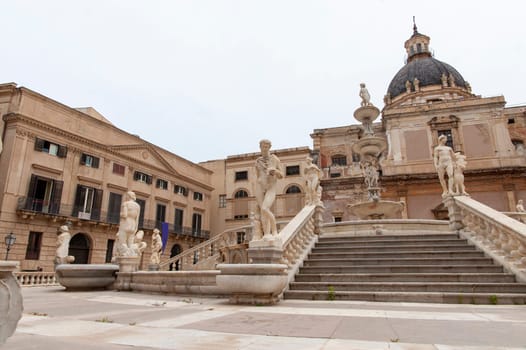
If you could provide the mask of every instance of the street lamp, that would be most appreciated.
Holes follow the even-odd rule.
[[[5,242],[7,249],[6,253],[5,260],[8,260],[8,255],[12,245],[14,245],[14,244],[16,240],[16,236],[12,232],[5,236]]]

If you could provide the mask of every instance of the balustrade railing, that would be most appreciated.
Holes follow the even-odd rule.
[[[319,229],[322,221],[322,206],[308,205],[303,208],[279,233],[282,243],[283,255],[280,263],[288,265],[288,271],[289,281],[293,278],[305,258],[309,253],[316,242],[319,233]]]
[[[221,261],[220,249],[226,247],[242,243],[239,239],[243,240],[251,236],[252,225],[244,226],[224,231],[224,232],[181,253],[160,264],[160,270],[189,270],[210,269],[210,267]]]
[[[445,203],[449,210],[450,224],[451,228],[459,230],[459,233],[481,249],[506,268],[516,275],[517,279],[522,282],[526,282],[526,225],[469,197],[463,196],[457,196],[446,199]]]
[[[46,272],[37,271],[33,272],[15,272],[14,275],[16,279],[20,284],[20,285],[24,287],[29,286],[51,286],[58,285],[58,283],[55,276],[55,272]]]

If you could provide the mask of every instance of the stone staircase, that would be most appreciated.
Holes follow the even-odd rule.
[[[485,304],[526,304],[526,284],[517,283],[514,275],[506,272],[490,258],[456,234],[444,233],[419,235],[335,236],[321,236],[310,254],[284,294],[284,299],[380,301],[389,302],[462,303]]]

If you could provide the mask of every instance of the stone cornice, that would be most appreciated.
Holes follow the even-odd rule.
[[[121,191],[126,192],[128,191],[127,187],[121,186],[115,184],[109,183],[107,183],[106,187],[116,189]]]
[[[99,186],[103,184],[104,183],[100,180],[89,178],[84,176],[78,175],[77,177],[79,181],[86,182],[94,184],[99,185]]]
[[[117,146],[117,150],[112,148],[116,146],[108,146],[70,132],[60,129],[39,121],[28,116],[18,113],[7,113],[3,118],[8,127],[17,122],[17,133],[26,136],[34,136],[35,134],[32,130],[28,130],[18,125],[18,123],[27,125],[34,128],[46,131],[88,146],[89,147],[97,149],[102,152],[113,155],[120,160],[123,159],[134,165],[137,164],[134,168],[141,166],[148,169],[153,169],[164,174],[169,173],[177,178],[188,182],[210,191],[214,189],[212,186],[200,182],[190,177],[180,174],[171,165],[168,169],[163,169],[153,165],[119,152],[125,146]],[[154,147],[145,141],[143,145],[130,145],[131,149],[136,149],[132,147],[141,147],[150,151],[157,157],[164,159],[156,150],[153,152]],[[210,172],[208,169],[195,164],[198,167]],[[162,165],[169,164],[165,159]],[[22,130],[18,131],[19,127]]]
[[[38,164],[33,163],[32,166],[34,169],[39,170],[58,175],[62,175],[63,171],[61,170],[48,167]]]

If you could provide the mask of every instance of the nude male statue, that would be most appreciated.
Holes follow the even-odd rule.
[[[255,189],[255,195],[257,203],[256,211],[259,212],[259,219],[261,222],[263,237],[265,239],[271,239],[271,236],[277,236],[277,230],[276,221],[271,209],[276,197],[276,186],[277,180],[283,177],[280,160],[276,155],[270,154],[271,142],[265,139],[260,141],[261,157],[258,158],[255,165],[257,178]],[[259,239],[262,237],[254,237],[254,239]]]
[[[362,99],[361,104],[362,107],[371,105],[370,100],[370,95],[366,87],[365,83],[360,83],[360,90],[359,95],[361,98]]]
[[[67,225],[62,225],[59,229],[57,233],[58,234],[57,239],[57,244],[56,242],[57,247],[54,261],[55,265],[71,263],[75,260],[74,256],[68,256],[69,250],[69,244],[71,239],[71,235],[69,229]]]
[[[156,227],[153,231],[152,240],[151,251],[150,264],[157,265],[160,263],[160,257],[162,249],[162,239],[160,233],[160,232]]]
[[[434,149],[433,158],[434,156],[434,165],[438,173],[439,180],[443,190],[442,197],[446,197],[448,195],[453,194],[454,174],[454,165],[455,155],[451,147],[446,146],[447,137],[444,135],[440,135],[438,139],[439,144]],[[448,181],[446,185],[445,177],[446,173],[448,177]]]
[[[119,229],[117,233],[117,243],[116,248],[117,256],[136,256],[136,254],[133,250],[135,239],[135,235],[138,229],[140,206],[136,201],[136,197],[134,192],[130,191],[125,194],[125,200],[121,205]]]
[[[321,191],[320,180],[323,176],[323,172],[319,169],[317,165],[312,163],[312,158],[308,157],[306,159],[307,164],[304,170],[304,174],[306,179],[306,205],[315,205],[320,203],[321,199]]]

